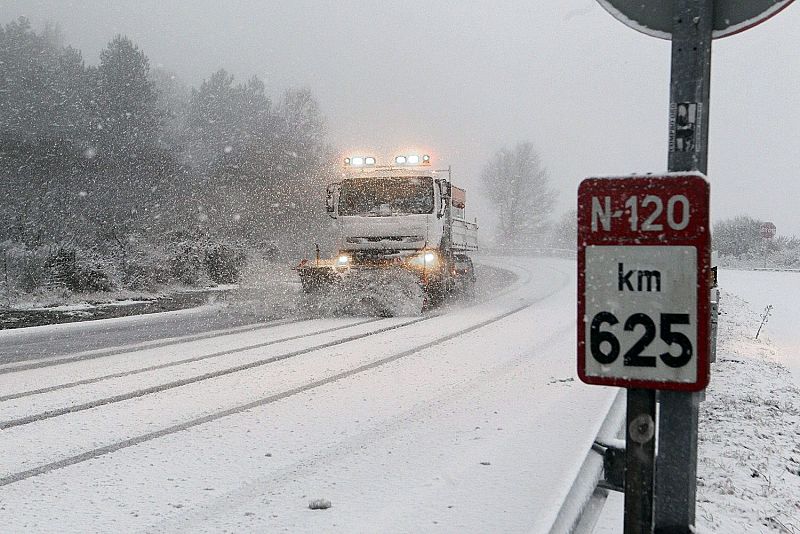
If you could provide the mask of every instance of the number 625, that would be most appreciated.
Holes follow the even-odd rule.
[[[657,355],[668,367],[677,368],[684,366],[691,360],[693,353],[692,343],[686,335],[672,330],[673,325],[690,325],[689,314],[661,313],[659,319],[660,338],[670,347],[676,343],[680,349],[680,355],[674,356],[669,350]],[[620,320],[611,312],[601,311],[594,316],[590,325],[590,351],[594,359],[604,365],[609,365],[618,359],[621,350],[619,338],[610,330],[601,330],[602,325],[615,326]],[[649,315],[642,313],[634,313],[624,321],[623,330],[632,333],[637,326],[644,326],[644,334],[623,354],[623,365],[633,367],[656,367],[657,363],[656,357],[641,354],[656,337],[656,324]]]

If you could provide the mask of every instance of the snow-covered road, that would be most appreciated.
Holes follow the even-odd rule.
[[[203,334],[196,328],[174,328],[187,334],[135,342],[114,332],[144,319],[108,320],[98,335],[98,324],[30,329],[0,335],[0,346],[18,348],[0,371],[0,522],[9,531],[78,532],[120,530],[124,531],[455,532],[547,532],[613,400],[617,390],[585,386],[575,379],[575,263],[566,259],[483,259],[486,270],[508,269],[517,279],[505,287],[484,286],[484,297],[471,305],[454,305],[417,317],[376,318],[356,317],[241,324]],[[77,338],[94,331],[90,350],[60,349],[47,358],[47,342],[58,345],[60,335]],[[198,313],[164,314],[174,323],[197,321]],[[35,342],[38,359],[24,361],[25,341]],[[311,499],[331,501],[327,510],[308,509]]]

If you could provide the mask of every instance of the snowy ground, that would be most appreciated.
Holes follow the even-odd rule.
[[[712,371],[712,383],[701,415],[698,478],[698,524],[716,532],[761,532],[800,533],[800,390],[797,381],[782,362],[797,362],[798,353],[788,354],[785,349],[772,342],[764,330],[757,341],[755,336],[760,320],[759,313],[740,298],[726,291],[720,306],[724,314],[720,323],[721,346]],[[767,284],[765,273],[752,273],[730,282],[731,291],[746,293],[752,289],[752,282]],[[781,337],[790,335],[775,328],[781,321],[771,323],[773,333]],[[799,272],[790,281],[800,281]]]
[[[701,531],[733,534],[772,533],[794,534],[800,532],[800,367],[800,331],[796,327],[800,312],[800,273],[785,273],[746,271],[721,271],[720,284],[725,289],[721,298],[717,361],[712,367],[712,377],[705,402],[701,404],[698,458],[697,525]],[[621,532],[622,497],[616,493],[610,499],[598,533]],[[773,304],[775,311],[758,338],[754,339],[766,304]]]
[[[790,369],[796,385],[800,386],[800,330],[797,326],[800,319],[800,272],[747,271],[737,270],[721,270],[719,276],[721,285],[745,301],[752,311],[762,314],[768,305],[773,305],[770,316],[758,338],[772,342],[774,349],[773,357]],[[751,327],[749,333],[755,335]]]
[[[380,532],[548,532],[617,390],[580,384],[575,377],[575,261],[517,258],[483,261],[477,300],[407,317],[269,317],[298,294],[297,284],[266,282],[226,304],[183,312],[0,332],[0,523],[7,532],[199,531]],[[738,290],[762,294],[764,273],[742,273],[739,283],[723,272],[728,291],[723,295],[718,358],[702,414],[698,495],[698,526],[706,532],[798,532],[800,502],[799,393],[783,363],[792,360],[777,341],[782,322],[772,319],[757,341],[758,311],[736,296]],[[619,532],[620,498],[611,499],[600,532]],[[312,511],[310,503],[332,506]],[[791,285],[777,294],[792,294]]]
[[[7,531],[81,532],[119,530],[125,531],[452,532],[547,532],[614,396],[614,391],[581,385],[574,378],[574,265],[573,261],[517,258],[489,265],[503,283],[479,286],[476,302],[451,304],[427,314],[392,318],[360,317],[316,318],[238,326],[201,334],[182,326],[189,334],[138,342],[126,336],[120,345],[115,324],[90,328],[43,327],[33,340],[42,357],[23,363],[18,353],[0,368],[0,522]],[[31,332],[20,331],[0,336],[0,345],[26,345]],[[109,343],[81,352],[75,332]],[[171,315],[172,330],[205,314],[198,312]],[[308,503],[330,501],[330,509],[311,510]],[[61,348],[60,337],[68,331],[71,349]],[[139,320],[139,326],[152,325],[153,318]],[[128,334],[132,319],[119,326]]]

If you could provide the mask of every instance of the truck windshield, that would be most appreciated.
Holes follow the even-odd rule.
[[[358,178],[344,180],[341,184],[339,199],[339,215],[383,216],[432,213],[434,208],[434,197],[433,182],[431,177],[392,177],[390,178]]]

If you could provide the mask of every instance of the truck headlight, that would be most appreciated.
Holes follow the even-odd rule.
[[[337,259],[337,265],[340,266],[345,266],[349,263],[350,259],[349,256],[345,255],[340,255]]]
[[[409,259],[409,263],[414,266],[419,267],[430,268],[437,267],[439,263],[439,256],[435,252],[429,251],[416,255]]]

